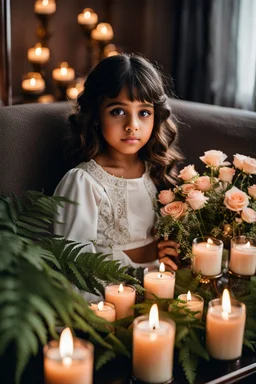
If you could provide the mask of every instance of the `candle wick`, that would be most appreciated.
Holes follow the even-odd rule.
[[[153,330],[157,329],[155,328],[157,327],[153,326]]]
[[[160,274],[160,278],[162,278],[162,274]]]

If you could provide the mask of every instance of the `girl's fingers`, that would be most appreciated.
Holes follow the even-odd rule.
[[[161,258],[167,256],[172,256],[176,257],[180,254],[179,253],[175,248],[171,248],[168,247],[164,248],[160,248],[158,254],[159,258]]]
[[[168,247],[175,248],[179,248],[180,246],[180,244],[172,240],[162,240],[158,242],[158,247],[161,248]]]

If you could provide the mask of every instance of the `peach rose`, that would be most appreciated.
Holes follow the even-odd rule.
[[[240,154],[235,154],[237,155],[234,155],[233,163],[236,168],[240,170],[243,170],[243,166],[244,160],[248,157]]]
[[[242,210],[241,215],[242,219],[246,222],[248,223],[252,223],[256,222],[256,213],[252,208],[246,207]]]
[[[228,156],[221,151],[219,150],[210,150],[205,152],[204,151],[204,156],[201,156],[200,159],[202,161],[209,166],[216,167],[217,167],[223,164],[223,163],[227,157]]]
[[[193,210],[198,210],[204,207],[206,203],[209,198],[205,196],[203,192],[198,190],[194,190],[189,193],[186,199],[186,202],[190,205]]]
[[[180,171],[178,177],[185,181],[190,181],[193,177],[197,176],[197,172],[195,170],[194,165],[189,165],[185,167]]]
[[[193,190],[195,190],[195,185],[190,183],[186,183],[188,184],[182,184],[180,187],[183,194],[186,195]]]
[[[175,199],[175,195],[171,189],[167,190],[163,190],[158,194],[158,198],[161,204],[165,205],[171,202]]]
[[[247,194],[243,192],[236,187],[233,187],[225,193],[224,204],[226,207],[232,211],[240,211],[247,207],[249,203],[249,200]]]
[[[250,157],[246,157],[246,158],[243,163],[243,172],[250,174],[256,174],[256,159]]]
[[[228,182],[231,183],[234,175],[235,174],[235,170],[234,168],[226,167],[224,166],[219,169],[219,179],[224,182]]]
[[[184,203],[180,201],[174,201],[166,205],[160,209],[162,216],[170,216],[174,219],[177,220],[181,218],[186,215],[187,209],[187,205]]]
[[[256,184],[251,185],[253,186],[248,187],[248,192],[249,196],[251,196],[255,201],[256,197]]]
[[[203,191],[207,191],[211,189],[211,180],[209,176],[201,176],[196,180],[195,185],[197,189]]]

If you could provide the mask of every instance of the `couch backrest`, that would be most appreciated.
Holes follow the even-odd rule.
[[[20,194],[27,189],[43,190],[47,194],[51,194],[60,179],[70,166],[64,162],[62,150],[62,139],[67,129],[67,118],[73,108],[69,102],[57,102],[52,104],[27,104],[0,108],[0,194],[8,195],[13,192]],[[238,153],[256,157],[256,113],[235,109],[225,108],[177,100],[170,101],[174,113],[178,121],[179,137],[178,142],[186,158],[184,165],[195,163],[199,172],[203,165],[199,159],[203,152],[210,149],[219,149],[226,153],[231,161],[233,154]]]

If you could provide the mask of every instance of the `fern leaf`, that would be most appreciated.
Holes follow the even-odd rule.
[[[195,380],[196,375],[196,371],[198,363],[198,360],[194,358],[194,357],[189,351],[188,345],[184,345],[179,351],[179,361],[181,364],[186,377],[189,383],[189,384],[193,384]]]
[[[97,371],[109,362],[115,358],[116,358],[116,354],[111,350],[107,350],[96,359],[95,366],[95,370]]]

